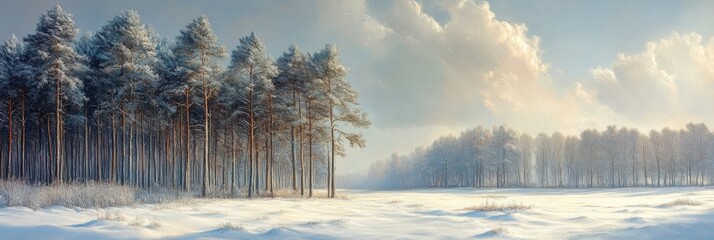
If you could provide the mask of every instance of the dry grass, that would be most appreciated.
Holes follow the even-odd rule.
[[[295,191],[291,189],[276,189],[272,194],[269,192],[265,192],[261,191],[257,196],[257,198],[274,198],[297,199],[306,199],[313,198],[324,199],[328,199],[327,191],[320,189],[313,189],[313,196],[309,198],[309,193],[307,189],[305,190],[304,195],[301,195],[299,190]],[[338,192],[334,199],[347,200],[350,198],[346,194],[342,194]]]
[[[501,195],[482,195],[479,197],[483,198],[492,199],[503,199],[508,197]]]
[[[20,206],[35,209],[57,206],[88,208],[104,208],[109,207],[132,206],[139,204],[152,204],[159,203],[155,207],[159,209],[163,207],[173,206],[174,204],[195,206],[218,199],[245,197],[245,189],[237,189],[232,193],[221,188],[216,188],[209,192],[208,199],[199,198],[200,194],[197,188],[190,192],[185,192],[179,189],[156,187],[145,189],[103,182],[85,182],[61,183],[48,185],[30,184],[20,181],[0,181],[0,207]],[[303,197],[299,192],[288,189],[276,190],[273,194],[263,192],[257,197],[262,198],[268,198],[272,197],[294,199],[307,199],[307,191]],[[328,198],[325,190],[315,190],[312,198]],[[345,200],[349,199],[346,195],[337,193],[335,199]]]
[[[132,206],[137,204],[150,203],[164,203],[188,201],[194,201],[195,193],[187,193],[179,190],[163,188],[157,188],[143,189],[102,182],[66,183],[62,183],[47,185],[36,185],[30,184],[20,181],[0,181],[0,207],[13,206],[20,206],[35,209],[57,206],[89,208],[100,208],[126,206]]]
[[[143,227],[153,229],[157,229],[161,227],[163,225],[155,218],[149,221],[145,219],[140,216],[136,216],[134,220],[128,224],[131,226],[136,227]]]
[[[98,213],[97,219],[99,220],[108,221],[121,222],[125,220],[125,216],[118,212],[105,212],[103,213]]]
[[[162,227],[161,221],[160,223],[157,219],[153,219],[155,220],[150,221],[148,225],[145,227],[153,229],[158,229]]]
[[[465,208],[461,210],[471,211],[488,212],[486,211],[506,212],[510,212],[530,209],[534,206],[521,203],[517,203],[513,201],[505,203],[498,203],[494,201],[491,201],[487,199],[482,204]]]
[[[299,189],[298,191],[294,191],[291,189],[282,189],[278,190],[274,190],[271,197],[271,192],[261,192],[260,196],[258,197],[264,198],[268,198],[273,197],[278,198],[296,198],[303,197],[300,194]]]
[[[135,203],[135,190],[129,187],[102,183],[70,184],[38,185],[31,185],[18,181],[0,181],[0,199],[4,202],[0,202],[0,206],[22,206],[35,209],[53,206],[96,208],[131,205]]]
[[[664,207],[683,206],[698,206],[703,204],[703,202],[694,200],[687,198],[680,198],[673,201],[660,205],[660,207]]]
[[[411,204],[407,205],[407,207],[412,208],[420,208],[425,206],[423,204],[415,203],[416,204]]]
[[[328,221],[328,223],[333,224],[342,224],[347,222],[348,220],[344,218],[336,218],[338,219],[333,219]]]
[[[139,216],[136,216],[134,220],[128,225],[136,227],[141,227],[145,224],[145,220]]]
[[[318,225],[324,223],[324,220],[309,220],[305,223],[308,225]]]
[[[244,227],[240,224],[239,223],[225,222],[219,226],[219,230],[222,232],[233,231],[244,231]]]
[[[508,233],[508,230],[501,225],[497,227],[490,230],[489,231],[489,232],[494,234],[499,235],[503,234]]]
[[[339,224],[346,223],[347,221],[347,219],[343,218],[335,218],[337,219],[325,220],[310,220],[305,223],[308,225],[312,225],[329,224]]]
[[[327,191],[314,191],[313,194],[313,198],[323,198],[327,199],[328,198],[327,193]],[[339,193],[339,191],[338,191],[334,199],[345,200],[349,200],[349,196],[348,195]]]

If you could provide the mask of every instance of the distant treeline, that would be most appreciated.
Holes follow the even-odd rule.
[[[603,131],[588,129],[575,136],[567,136],[557,132],[552,134],[540,133],[534,138],[525,133],[520,134],[504,125],[490,129],[479,127],[463,132],[458,136],[449,136],[438,139],[431,146],[418,148],[409,155],[392,154],[391,158],[379,161],[371,165],[367,180],[368,187],[381,188],[469,187],[556,187],[579,188],[601,187],[680,186],[708,185],[714,182],[714,136],[705,124],[689,123],[682,131],[668,128],[642,133],[635,129],[608,127]]]
[[[76,39],[78,31],[70,14],[56,6],[41,16],[35,32],[19,40],[13,35],[2,46],[0,53],[0,134],[0,178],[23,180],[32,183],[47,183],[77,181],[102,181],[148,188],[155,186],[201,191],[204,196],[213,191],[235,191],[240,189],[250,197],[263,191],[272,193],[274,188],[288,188],[312,196],[314,186],[327,187],[329,196],[334,197],[334,157],[344,155],[345,145],[360,147],[365,145],[361,134],[347,130],[367,127],[371,124],[358,107],[358,95],[345,78],[348,70],[340,61],[338,48],[331,44],[312,55],[292,46],[275,61],[270,59],[261,40],[254,33],[242,38],[231,53],[229,66],[221,66],[229,52],[219,44],[207,18],[202,16],[187,24],[173,41],[159,38],[152,28],[142,24],[137,11],[125,11],[113,18],[96,32]]]

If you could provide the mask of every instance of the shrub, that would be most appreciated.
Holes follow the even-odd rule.
[[[156,219],[152,220],[147,226],[149,228],[156,229],[161,228],[162,224]]]
[[[139,216],[136,216],[134,220],[130,224],[130,226],[139,227],[143,226],[145,222],[144,219]]]
[[[533,205],[526,205],[522,203],[511,202],[505,203],[498,203],[487,199],[480,205],[465,208],[462,210],[473,211],[479,211],[484,212],[489,211],[506,212],[510,212],[514,211],[531,209]]]
[[[703,204],[703,203],[699,201],[693,200],[686,198],[680,198],[673,201],[660,205],[660,207],[664,207],[683,206],[698,206]]]
[[[225,222],[219,226],[219,230],[222,232],[231,231],[244,231],[244,227],[241,224],[229,222]]]
[[[508,230],[502,226],[499,226],[490,230],[489,231],[490,233],[500,235],[500,234],[504,234],[508,232]]]
[[[117,212],[103,212],[105,213],[98,214],[98,220],[110,221],[114,221],[119,222],[124,221],[125,217],[121,213]]]

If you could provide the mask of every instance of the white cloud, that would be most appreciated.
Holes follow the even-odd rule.
[[[432,125],[467,126],[497,124],[505,123],[531,131],[560,125],[559,122],[546,122],[552,120],[561,120],[561,114],[576,106],[571,97],[561,93],[553,86],[548,73],[550,66],[542,61],[539,37],[528,35],[527,26],[498,20],[486,2],[468,1],[445,1],[439,5],[450,16],[440,23],[424,11],[420,2],[409,0],[399,0],[374,8],[368,12],[384,31],[384,35],[370,60],[372,64],[365,71],[364,77],[371,83],[363,91],[367,103],[375,114],[376,123],[391,126],[411,125],[424,126]],[[353,68],[354,72],[361,70]]]
[[[523,131],[532,132],[558,130],[571,133],[589,127],[602,127],[597,120],[611,115],[611,111],[597,102],[595,96],[582,89],[578,92],[569,90],[574,86],[554,86],[549,72],[551,67],[541,57],[540,38],[528,34],[527,26],[499,20],[485,1],[446,1],[437,6],[449,16],[437,21],[425,11],[420,2],[412,0],[397,0],[390,2],[369,2],[353,1],[346,5],[324,4],[319,12],[324,12],[320,25],[348,37],[351,41],[348,46],[359,46],[361,50],[350,55],[353,59],[351,80],[361,92],[363,105],[368,110],[375,125],[365,133],[369,140],[366,150],[351,151],[347,160],[359,162],[366,158],[371,160],[387,156],[394,151],[408,151],[415,147],[414,141],[427,144],[444,134],[425,129],[447,129],[451,132],[482,125],[506,124]]]
[[[594,81],[589,84],[591,88],[590,93],[596,95],[599,102],[619,115],[624,117],[626,122],[640,125],[644,124],[656,127],[672,125],[679,125],[691,121],[706,121],[714,118],[714,109],[708,106],[714,99],[714,41],[710,40],[705,44],[701,35],[694,33],[679,34],[675,32],[668,37],[648,43],[642,52],[634,54],[619,54],[613,64],[606,68],[601,67],[593,69],[591,73]]]

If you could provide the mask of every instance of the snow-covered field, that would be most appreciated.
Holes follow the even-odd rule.
[[[93,209],[78,209],[55,207],[36,210],[20,207],[0,208],[0,239],[96,239],[100,238],[119,239],[155,238],[170,239],[253,239],[257,238],[280,239],[330,239],[334,238],[353,239],[395,239],[492,238],[559,239],[565,238],[648,239],[714,239],[714,187],[688,187],[684,188],[651,188],[572,190],[550,189],[503,189],[483,190],[467,189],[392,191],[343,190],[346,199],[321,199],[197,200],[164,204],[149,204],[132,207]],[[481,211],[484,207],[498,211]]]

